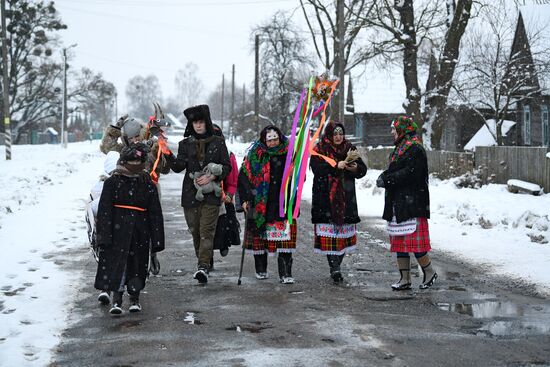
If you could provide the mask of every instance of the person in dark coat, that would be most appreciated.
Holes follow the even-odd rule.
[[[410,252],[414,253],[418,263],[422,268],[424,276],[420,289],[427,289],[433,285],[438,276],[432,266],[428,253],[431,249],[429,235],[428,220],[430,216],[429,200],[427,155],[416,133],[417,126],[411,117],[401,116],[391,122],[391,131],[395,147],[390,157],[389,167],[380,176],[377,181],[377,186],[385,188],[385,203],[383,217],[388,223],[388,231],[390,239],[390,252],[397,252],[397,263],[401,277],[399,282],[391,285],[393,290],[402,290],[411,289],[410,264]]]
[[[270,125],[261,130],[259,139],[252,144],[244,160],[239,173],[237,188],[242,207],[246,214],[246,223],[243,244],[247,252],[254,255],[255,262],[256,278],[261,279],[268,279],[267,258],[268,254],[278,253],[278,263],[279,279],[281,283],[288,284],[295,283],[292,274],[292,254],[296,248],[297,225],[295,220],[291,225],[287,219],[279,216],[279,198],[288,148],[288,140],[276,126]]]
[[[318,153],[333,160],[336,166],[334,167],[321,157],[313,155],[310,164],[314,176],[313,180],[312,203],[311,213],[315,236],[314,252],[327,255],[331,278],[337,283],[343,281],[340,266],[345,255],[354,251],[356,246],[356,224],[360,222],[357,207],[357,201],[355,187],[355,180],[365,176],[367,169],[357,150],[345,137],[345,129],[342,123],[332,122],[326,126],[323,137],[314,149]]]
[[[123,293],[126,288],[130,296],[129,312],[136,312],[141,310],[139,299],[140,292],[145,286],[149,264],[149,252],[156,253],[165,249],[163,217],[157,189],[149,175],[144,169],[149,148],[141,143],[137,143],[124,148],[121,152],[120,159],[114,172],[104,183],[98,208],[97,221],[97,242],[100,249],[98,267],[95,280],[95,289],[113,292],[113,298],[111,314],[121,314]]]
[[[197,197],[197,186],[204,186],[214,181],[219,185],[232,169],[225,141],[222,137],[214,135],[213,126],[210,115],[209,107],[205,105],[199,105],[185,109],[184,114],[188,121],[184,135],[184,139],[179,142],[177,157],[163,146],[163,151],[172,170],[177,173],[186,170],[185,176],[182,185],[181,203],[187,224],[192,235],[195,251],[198,261],[198,270],[194,273],[194,277],[201,284],[206,284],[208,280],[208,273],[213,253],[213,243],[221,202],[221,196],[217,196],[214,192],[204,194],[204,198],[200,201]],[[190,177],[206,169],[209,164],[215,164],[219,174],[206,174],[196,178]]]

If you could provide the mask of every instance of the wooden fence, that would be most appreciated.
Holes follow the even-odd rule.
[[[459,176],[467,172],[471,172],[474,167],[474,157],[473,153],[438,151],[427,151],[429,172],[443,179]],[[358,147],[363,157],[366,161],[368,168],[382,170],[387,168],[389,156],[394,148],[387,148],[367,149],[362,147]]]
[[[541,147],[517,147],[508,146],[504,147],[477,147],[475,153],[436,151],[427,151],[429,172],[443,179],[459,176],[467,172],[471,172],[478,168],[483,183],[495,183],[504,184],[510,179],[517,179],[535,183],[544,188],[544,192],[550,192],[550,158],[546,157],[549,148]],[[388,157],[394,148],[386,148],[370,149],[358,147],[369,168],[382,170],[388,167]]]
[[[543,187],[545,192],[550,192],[550,159],[546,157],[548,150],[546,147],[517,147],[508,146],[504,147],[477,147],[475,154],[475,166],[480,170],[482,179],[484,183],[494,183],[505,184],[508,179],[517,179],[538,184]]]

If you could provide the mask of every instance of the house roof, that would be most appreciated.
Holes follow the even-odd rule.
[[[550,4],[536,4],[521,6],[519,10],[523,19],[525,30],[530,40],[530,47],[534,60],[541,57],[545,58],[549,56],[547,53],[550,43]],[[544,92],[544,94],[550,93],[550,74],[547,73],[539,76],[539,81]]]
[[[373,65],[367,67],[363,73],[353,76],[353,86],[352,90],[354,102],[355,113],[404,113],[404,109],[402,105],[405,99],[406,88],[404,83],[402,70],[397,67],[389,71],[379,68]]]
[[[477,132],[464,147],[464,151],[465,150],[475,151],[476,146],[493,146],[497,145],[496,141],[493,135],[496,135],[496,125],[494,119],[489,119]],[[502,134],[504,138],[510,129],[516,124],[516,121],[504,120],[502,126]],[[490,130],[487,128],[487,124],[490,128]]]
[[[52,135],[57,136],[58,134],[58,133],[54,128],[50,127],[48,127],[45,131],[45,133],[50,133]]]

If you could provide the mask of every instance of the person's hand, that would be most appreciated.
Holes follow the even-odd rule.
[[[224,202],[228,204],[232,203],[233,202],[233,198],[231,194],[226,194],[224,197]]]
[[[197,185],[202,186],[207,184],[214,180],[215,176],[211,174],[206,174],[197,178],[195,181]]]
[[[154,275],[158,275],[160,271],[160,263],[157,257],[157,255],[156,253],[152,253],[151,256],[150,268],[149,269],[150,273]]]
[[[339,161],[337,164],[337,168],[340,169],[345,169],[346,167],[346,162],[344,161]]]
[[[248,201],[246,201],[241,204],[243,205],[241,205],[245,213],[248,212],[249,205]]]
[[[162,139],[159,139],[158,142],[159,148],[164,155],[166,155],[170,156],[172,153],[168,147],[166,142]]]
[[[385,186],[384,180],[383,177],[383,172],[378,178],[376,182],[376,186],[382,188],[386,187]]]
[[[351,162],[353,163],[346,164],[346,165],[345,169],[352,172],[356,172],[357,170],[357,163],[355,162]]]

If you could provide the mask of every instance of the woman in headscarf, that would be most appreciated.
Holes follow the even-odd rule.
[[[345,130],[343,124],[336,122],[332,122],[326,126],[324,134],[314,150],[321,155],[331,158],[336,162],[335,168],[318,156],[312,156],[310,165],[314,175],[313,182],[312,208],[311,210],[315,236],[314,251],[327,256],[331,277],[336,284],[343,281],[340,267],[345,254],[354,251],[356,246],[356,223],[360,222],[357,209],[357,202],[355,188],[355,180],[361,178],[366,174],[367,168],[356,149],[345,137]]]
[[[283,177],[286,157],[288,149],[288,140],[275,125],[269,125],[262,130],[259,139],[253,143],[244,160],[240,170],[238,182],[238,191],[241,203],[246,215],[246,224],[243,245],[248,252],[254,254],[256,275],[258,279],[268,279],[267,266],[267,254],[278,253],[278,268],[280,281],[285,284],[291,284],[295,282],[292,276],[292,254],[296,248],[296,242],[297,226],[295,221],[290,225],[287,219],[279,216],[279,195]]]
[[[422,268],[424,276],[420,289],[426,289],[432,286],[437,278],[437,274],[432,267],[428,253],[431,249],[429,236],[428,221],[430,216],[428,178],[428,166],[426,153],[416,133],[417,126],[411,117],[401,116],[391,122],[391,131],[395,147],[390,157],[389,167],[379,176],[376,186],[386,188],[383,218],[388,222],[388,231],[390,239],[390,251],[397,254],[397,263],[401,278],[397,283],[391,285],[393,290],[404,290],[411,289],[410,264],[410,252],[414,253],[418,263]]]

